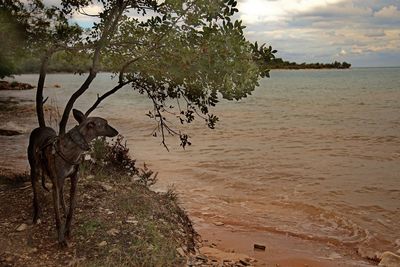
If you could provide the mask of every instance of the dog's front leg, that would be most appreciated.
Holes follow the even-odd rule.
[[[66,218],[67,215],[65,202],[64,195],[64,183],[62,183],[58,186],[60,186],[60,197],[59,195],[60,199],[60,203],[63,211],[63,216],[64,214],[63,218]]]
[[[59,245],[62,247],[66,247],[67,243],[64,237],[64,225],[60,217],[60,208],[59,210],[60,200],[59,181],[57,181],[57,178],[53,178],[53,187],[52,191],[53,195],[53,202],[55,214],[56,225]]]
[[[75,171],[73,175],[70,177],[71,181],[70,194],[70,205],[69,210],[66,221],[66,231],[65,233],[67,238],[70,238],[71,236],[71,225],[74,211],[76,203],[76,194],[78,178],[78,171]]]

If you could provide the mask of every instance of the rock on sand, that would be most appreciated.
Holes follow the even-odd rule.
[[[381,260],[378,266],[385,267],[400,267],[400,256],[391,252],[387,251],[383,253],[381,257]]]
[[[26,225],[28,224],[23,223],[20,225],[19,226],[16,230],[16,231],[20,232],[26,230],[28,226]]]

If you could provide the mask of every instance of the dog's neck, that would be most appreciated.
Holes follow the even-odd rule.
[[[65,159],[64,160],[68,163],[73,165],[80,160],[81,155],[86,151],[90,149],[88,142],[83,135],[79,132],[79,126],[76,126],[69,131],[63,136],[60,138],[59,149]]]
[[[87,140],[85,138],[80,131],[79,126],[76,126],[70,130],[66,135],[72,140],[72,142],[79,146],[80,149],[84,151],[88,151],[90,148],[90,147]],[[90,140],[89,141],[90,143]]]

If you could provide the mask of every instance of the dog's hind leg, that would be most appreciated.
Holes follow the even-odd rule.
[[[42,186],[48,193],[49,191],[49,190],[46,185],[45,180],[46,182],[45,177],[43,170],[41,174],[41,180]]]
[[[76,194],[78,177],[78,173],[76,170],[75,173],[70,177],[71,181],[70,194],[70,205],[69,210],[66,221],[66,231],[65,233],[67,238],[70,238],[71,236],[71,227],[72,219],[76,203]]]
[[[30,172],[32,186],[33,194],[33,223],[36,224],[39,218],[40,209],[39,205],[38,196],[38,183],[37,185],[38,172],[37,167],[39,167],[34,165],[36,164],[31,164],[31,174]]]

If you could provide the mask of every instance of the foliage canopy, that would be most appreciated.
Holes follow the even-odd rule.
[[[37,92],[37,100],[39,125],[44,126],[43,111],[43,86],[47,71],[47,65],[52,56],[62,54],[67,56],[72,65],[84,56],[90,60],[87,79],[75,92],[66,105],[60,124],[60,134],[64,134],[69,114],[75,102],[89,87],[99,70],[105,69],[111,72],[118,78],[114,88],[98,98],[85,114],[88,115],[106,98],[127,85],[148,96],[154,107],[147,115],[157,123],[154,136],[159,132],[164,146],[166,134],[179,135],[184,148],[189,143],[188,136],[171,127],[168,116],[176,118],[182,123],[190,123],[196,118],[202,118],[210,128],[214,128],[218,118],[210,112],[210,108],[218,103],[219,96],[229,100],[238,100],[250,94],[258,84],[260,78],[269,76],[268,65],[274,57],[275,49],[250,43],[244,36],[243,31],[245,27],[240,20],[234,20],[233,16],[238,10],[236,0],[168,0],[164,1],[144,0],[62,0],[58,6],[45,6],[41,0],[29,0],[27,5],[17,1],[1,0],[1,10],[5,10],[17,21],[16,25],[24,25],[24,33],[29,41],[22,44],[19,49],[42,60]],[[93,27],[84,29],[70,22],[76,13],[93,18]],[[89,7],[94,5],[98,7],[99,13],[88,14]],[[176,99],[177,106],[167,105],[169,99]]]

